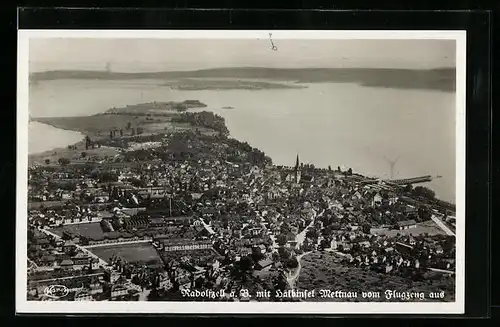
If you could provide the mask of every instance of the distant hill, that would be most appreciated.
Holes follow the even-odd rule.
[[[455,91],[455,68],[446,68],[426,70],[394,69],[354,68],[308,68],[288,69],[274,68],[242,67],[240,68],[222,68],[188,71],[141,72],[135,73],[130,73],[99,71],[65,70],[55,71],[37,72],[30,74],[30,81],[35,82],[46,80],[69,79],[88,79],[111,80],[138,79],[155,79],[170,80],[192,78],[227,78],[250,79],[263,79],[279,81],[296,81],[300,83],[318,83],[323,82],[356,83],[367,86],[378,87],[439,90],[444,91]]]

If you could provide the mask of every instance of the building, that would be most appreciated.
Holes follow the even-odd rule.
[[[128,291],[126,287],[121,285],[116,285],[112,287],[111,294],[111,298],[113,298],[113,299],[118,297],[127,295],[128,293]]]
[[[73,265],[74,265],[73,261],[69,259],[64,259],[66,260],[62,260],[62,262],[60,264],[61,268],[66,270],[70,270],[73,269]]]
[[[293,182],[298,183],[299,183],[301,179],[301,172],[299,159],[299,155],[297,153],[296,159],[296,163],[294,169],[295,181]]]
[[[254,267],[257,270],[263,270],[267,268],[270,268],[273,263],[274,262],[270,259],[264,259],[257,262]]]
[[[89,262],[89,257],[85,254],[82,252],[78,252],[77,255],[72,258],[73,261],[75,265],[87,265]]]
[[[207,249],[211,249],[213,245],[212,240],[204,240],[182,239],[166,239],[158,242],[161,243],[157,245],[166,252],[181,251],[187,251]]]
[[[77,301],[92,301],[93,299],[93,297],[91,293],[86,290],[81,290],[75,294],[74,300]]]
[[[403,243],[399,242],[395,242],[395,245],[394,245],[399,252],[402,253],[409,253],[413,250],[413,246]]]
[[[415,220],[407,220],[405,221],[401,221],[397,223],[397,226],[399,230],[403,230],[417,227],[417,224]]]
[[[377,192],[374,196],[372,200],[372,206],[379,205],[381,204],[383,199],[380,193]]]
[[[165,220],[166,220],[168,224],[179,225],[189,225],[193,224],[194,220],[194,218],[190,216],[178,216],[176,217],[166,217]]]
[[[150,218],[149,217],[148,222],[149,227],[164,227],[168,224],[167,223],[164,218]]]

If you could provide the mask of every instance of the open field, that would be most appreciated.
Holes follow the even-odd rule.
[[[80,132],[92,138],[109,136],[109,131],[113,129],[123,129],[125,133],[124,135],[130,135],[132,131],[126,131],[127,124],[130,123],[132,128],[143,127],[147,132],[147,126],[149,123],[168,122],[175,113],[167,116],[161,115],[148,116],[144,115],[135,115],[124,112],[119,114],[110,114],[104,113],[90,116],[70,117],[53,117],[33,118],[34,121],[50,125],[57,128],[76,131]]]
[[[104,238],[104,233],[100,225],[100,223],[96,222],[91,222],[93,223],[72,224],[54,228],[50,230],[56,234],[62,236],[63,232],[66,231],[83,236],[96,240],[100,240]]]
[[[36,164],[45,165],[45,161],[48,160],[50,165],[58,165],[58,158],[69,158],[72,162],[78,159],[81,159],[81,152],[87,152],[87,158],[95,157],[100,159],[104,159],[106,157],[113,157],[119,153],[117,149],[109,147],[104,147],[85,150],[85,143],[86,142],[82,141],[75,144],[76,149],[58,148],[51,150],[29,155],[28,160],[28,165],[30,166]]]
[[[162,261],[158,255],[155,248],[151,244],[147,243],[138,243],[136,244],[118,244],[93,248],[90,248],[89,250],[104,260],[107,261],[115,254],[119,256],[123,259],[129,262],[136,262],[148,264],[161,264]]]
[[[373,234],[382,236],[383,235],[390,237],[394,237],[398,234],[403,235],[410,235],[417,236],[421,234],[425,234],[426,233],[431,236],[434,235],[446,235],[446,233],[440,228],[431,220],[420,223],[418,223],[416,227],[404,230],[400,230],[394,229],[391,230],[387,229],[371,229],[371,233]]]
[[[66,117],[46,117],[32,118],[33,121],[45,124],[61,129],[79,132],[93,140],[103,145],[99,147],[86,149],[84,140],[74,144],[72,148],[59,148],[35,154],[29,156],[29,165],[37,164],[42,165],[46,164],[46,159],[51,164],[57,164],[60,158],[67,158],[72,162],[82,159],[82,152],[86,152],[86,158],[91,158],[99,160],[115,156],[119,153],[119,149],[113,144],[108,142],[134,137],[132,130],[143,129],[141,136],[162,134],[168,132],[197,129],[200,133],[210,135],[216,133],[213,129],[200,126],[193,127],[191,123],[174,121],[171,119],[179,116],[179,112],[166,110],[164,104],[158,103],[147,103],[121,108],[113,108],[104,113],[88,116]],[[204,107],[205,105],[195,100],[189,100],[182,103],[187,109]],[[109,136],[111,130],[118,131],[111,141]],[[167,103],[167,107],[176,103]],[[162,111],[158,113],[158,107],[161,107]],[[118,135],[121,129],[123,136]]]
[[[317,296],[313,301],[355,301],[359,302],[368,301],[374,301],[378,302],[391,301],[385,299],[384,294],[385,290],[394,290],[400,292],[423,292],[427,295],[424,301],[438,301],[428,297],[429,292],[436,292],[445,291],[445,297],[439,301],[453,301],[455,296],[454,293],[454,286],[455,282],[453,277],[445,277],[441,275],[434,275],[436,278],[429,278],[424,281],[414,281],[397,276],[378,273],[360,268],[354,267],[350,267],[342,265],[338,256],[333,253],[328,253],[314,252],[304,257],[301,261],[302,268],[298,279],[297,286],[298,289],[315,290],[317,294],[320,289],[333,291],[340,290],[347,292],[358,292],[358,299],[322,298]],[[380,298],[363,299],[361,295],[363,291],[366,292],[379,292]],[[397,299],[394,301],[401,301]]]

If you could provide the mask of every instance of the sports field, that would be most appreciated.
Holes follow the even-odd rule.
[[[86,223],[74,224],[65,225],[61,227],[57,227],[50,230],[58,235],[62,236],[63,232],[67,231],[73,234],[83,236],[93,240],[100,240],[104,239],[104,233],[101,227],[99,222],[94,222],[90,223]]]
[[[159,257],[155,248],[149,243],[123,244],[117,244],[102,246],[93,248],[89,248],[90,251],[106,261],[108,261],[114,254],[129,262],[135,262],[154,265],[155,264],[161,264],[162,262],[161,258]]]

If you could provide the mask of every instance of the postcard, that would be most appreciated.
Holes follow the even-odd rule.
[[[163,313],[376,314],[464,314],[465,236],[465,31],[256,31],[19,30],[18,91],[16,308],[18,313]]]

